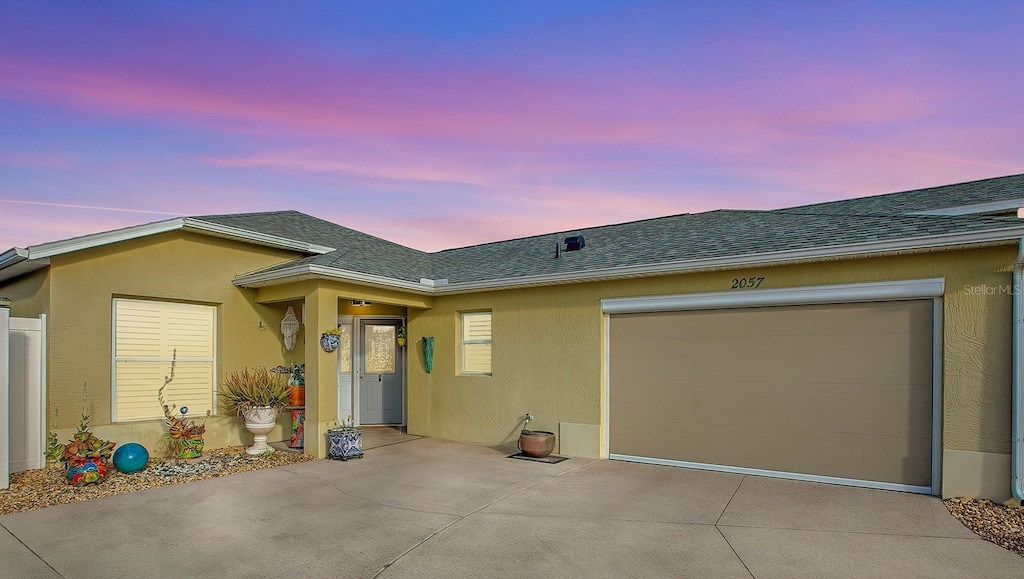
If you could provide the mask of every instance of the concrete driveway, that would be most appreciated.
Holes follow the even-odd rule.
[[[573,459],[554,465],[507,459],[501,451],[481,446],[368,432],[368,446],[381,443],[360,460],[311,462],[0,517],[0,577],[81,577],[517,577],[995,577],[1024,576],[1024,559],[978,538],[948,514],[939,499],[914,495],[629,463]]]

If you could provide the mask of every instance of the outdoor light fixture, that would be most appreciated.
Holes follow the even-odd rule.
[[[372,302],[367,301],[363,300],[351,300],[351,302],[352,306],[361,307],[367,307],[372,306]]]

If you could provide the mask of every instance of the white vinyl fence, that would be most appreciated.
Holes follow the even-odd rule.
[[[46,427],[45,404],[45,360],[46,320],[44,315],[37,318],[10,318],[8,308],[0,307],[0,440],[0,488],[8,487],[10,474],[29,469],[44,468],[45,438]]]

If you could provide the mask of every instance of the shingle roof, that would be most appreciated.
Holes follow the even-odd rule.
[[[307,257],[269,268],[265,271],[305,264],[312,264],[418,282],[423,277],[430,277],[430,261],[429,254],[295,211],[199,216],[193,219],[287,238],[337,248],[331,253]]]
[[[511,279],[551,274],[573,274],[619,267],[655,265],[686,261],[823,248],[1023,227],[1024,221],[1000,217],[913,215],[907,213],[934,209],[1024,198],[1024,174],[946,186],[770,211],[723,210],[673,216],[554,233],[428,253],[422,252],[294,211],[195,217],[200,220],[337,248],[334,252],[302,258],[260,271],[267,272],[309,264],[415,282],[421,279],[448,279],[451,284]],[[569,235],[584,235],[586,246],[582,251],[564,252],[555,259],[555,245]]]
[[[883,213],[888,214],[926,211],[1008,200],[1024,199],[1024,174],[1006,176],[942,186],[802,206],[777,210],[784,212],[813,213],[849,213],[868,214]]]
[[[436,264],[451,283],[504,279],[546,274],[571,273],[635,265],[653,265],[682,261],[849,245],[945,234],[964,233],[1021,226],[1017,219],[993,218],[918,216],[838,215],[790,212],[720,210],[704,213],[679,215],[615,225],[577,230],[444,251],[434,255],[439,258]],[[583,235],[586,241],[585,249],[575,252],[563,252],[560,258],[554,258],[556,243],[571,235]]]

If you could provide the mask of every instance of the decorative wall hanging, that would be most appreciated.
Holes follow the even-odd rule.
[[[434,337],[423,337],[423,345],[426,373],[432,373],[432,360],[434,349]]]
[[[284,344],[287,351],[292,351],[296,343],[296,338],[300,325],[298,320],[291,306],[289,306],[285,315],[281,323],[281,331],[284,337]]]

